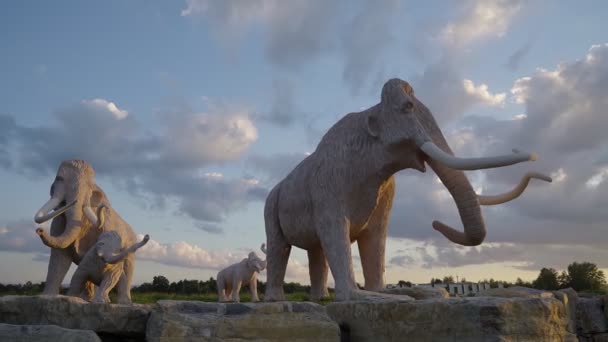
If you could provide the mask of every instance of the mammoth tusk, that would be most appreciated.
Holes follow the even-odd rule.
[[[431,158],[451,168],[459,170],[475,170],[499,167],[506,166],[522,162],[536,160],[536,155],[533,154],[523,153],[517,150],[513,150],[513,154],[509,155],[503,155],[491,157],[471,158],[459,158],[445,152],[432,142],[428,141],[420,146],[421,150]]]
[[[84,207],[84,213],[88,220],[91,221],[92,225],[98,229],[102,229],[104,225],[105,221],[105,217],[103,211],[103,209],[107,209],[107,205],[103,204],[97,208],[97,214],[93,211],[91,207]]]
[[[265,254],[267,254],[266,245],[264,242],[261,246],[261,251]]]
[[[76,204],[78,200],[74,200],[74,201],[62,207],[52,211],[54,209],[61,203],[62,199],[60,198],[52,198],[40,208],[36,214],[34,220],[38,225],[52,219],[62,214]]]
[[[522,178],[520,182],[515,188],[508,192],[498,195],[491,196],[481,195],[477,195],[480,205],[495,205],[505,203],[514,199],[520,196],[529,184],[530,179],[534,178],[542,180],[548,182],[552,182],[552,178],[548,176],[538,173],[534,172],[530,172],[525,174]]]

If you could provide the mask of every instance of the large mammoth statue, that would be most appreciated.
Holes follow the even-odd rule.
[[[259,258],[255,252],[250,252],[248,257],[237,263],[229,266],[218,272],[217,277],[218,300],[221,302],[230,300],[228,298],[232,297],[232,301],[236,302],[240,301],[239,293],[243,284],[248,284],[250,289],[252,302],[259,301],[257,290],[257,274],[266,268],[267,261]],[[265,244],[261,244],[261,251],[266,255],[266,249]]]
[[[101,188],[94,182],[94,170],[88,162],[81,160],[68,160],[62,162],[50,190],[50,199],[36,212],[34,220],[39,224],[52,219],[50,230],[50,235],[42,228],[35,229],[44,244],[51,248],[51,252],[45,286],[43,294],[50,295],[59,294],[61,284],[72,262],[78,265],[89,249],[95,245],[102,231],[115,231],[120,237],[123,249],[136,243],[137,237],[130,225],[123,220],[112,208],[107,197]],[[122,303],[131,303],[130,290],[134,267],[134,254],[129,254],[125,259],[123,265],[123,271],[117,286],[117,302]],[[99,212],[102,205],[108,208],[106,212],[104,228],[99,230],[98,218],[95,211]]]
[[[264,212],[268,258],[265,301],[284,301],[283,282],[292,245],[307,250],[311,285],[311,297],[316,300],[327,295],[328,263],[335,281],[336,300],[345,300],[375,295],[367,290],[378,291],[384,287],[385,249],[387,226],[395,189],[394,173],[409,167],[425,173],[427,164],[434,170],[454,199],[464,227],[464,233],[438,221],[432,223],[433,228],[455,243],[467,246],[479,245],[485,239],[486,231],[480,206],[507,202],[520,195],[531,177],[551,181],[549,177],[535,173],[526,174],[520,185],[508,193],[496,196],[477,196],[463,171],[500,167],[535,159],[535,156],[514,150],[513,154],[481,158],[459,158],[454,156],[432,114],[415,96],[412,87],[402,79],[391,79],[383,85],[380,103],[364,111],[347,114],[328,130],[313,153],[308,156],[271,190],[266,200]],[[356,240],[358,244],[365,281],[365,290],[357,290],[351,258],[351,245]]]

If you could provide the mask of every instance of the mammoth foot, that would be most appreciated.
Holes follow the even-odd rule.
[[[285,297],[283,292],[279,290],[276,291],[272,291],[270,290],[265,292],[264,301],[267,302],[272,302],[285,301]]]
[[[401,295],[389,294],[357,289],[358,290],[351,290],[349,298],[344,298],[344,296],[340,296],[336,295],[336,301],[346,301],[344,300],[359,301],[380,302],[389,301],[393,302],[396,301],[400,302],[407,301],[411,301],[415,299],[411,297],[406,295]]]

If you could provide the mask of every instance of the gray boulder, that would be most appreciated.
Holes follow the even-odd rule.
[[[0,341],[7,342],[45,342],[50,341],[73,342],[101,342],[101,339],[93,331],[87,330],[68,329],[52,325],[17,325],[0,323]]]
[[[435,298],[450,298],[449,293],[444,288],[422,287],[405,287],[401,288],[384,289],[380,292],[399,295],[406,295],[413,298],[417,300]]]
[[[0,297],[0,323],[5,323],[25,325],[55,325],[70,329],[79,329],[124,336],[143,336],[145,332],[147,319],[151,310],[151,306],[145,305],[95,304],[87,302],[79,298],[66,296],[42,296],[8,296]]]
[[[608,333],[608,323],[604,311],[604,299],[600,296],[596,297],[588,298],[579,298],[577,303],[576,312],[578,335],[584,337],[590,337],[597,334]]]
[[[547,291],[524,287],[518,286],[512,286],[514,287],[502,288],[494,288],[486,290],[480,292],[475,296],[482,297],[491,297],[514,298],[554,298],[554,294]]]
[[[340,330],[337,324],[328,317],[323,307],[317,304],[305,302],[247,303],[211,303],[188,301],[160,300],[151,315],[147,325],[146,338],[148,342],[165,341],[216,341],[231,340],[288,341],[340,341]]]
[[[337,302],[327,305],[327,313],[342,327],[344,335],[349,334],[351,341],[397,341],[401,340],[422,341],[576,341],[575,335],[567,332],[567,319],[565,309],[561,302],[553,298],[515,298],[471,297],[469,298],[433,299],[404,302]]]
[[[565,308],[568,321],[568,326],[567,330],[572,333],[577,333],[577,321],[576,317],[578,298],[579,298],[576,292],[572,288],[568,288],[552,292],[554,296],[563,303]]]

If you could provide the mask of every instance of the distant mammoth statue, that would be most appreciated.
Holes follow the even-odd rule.
[[[122,242],[119,234],[115,231],[108,231],[101,233],[96,244],[87,252],[79,264],[72,277],[69,289],[67,294],[70,296],[79,296],[85,292],[87,281],[99,286],[93,297],[91,302],[98,303],[110,303],[109,293],[116,285],[124,273],[124,262],[127,257],[138,249],[144,246],[149,240],[149,235],[145,235],[142,241],[136,243],[125,249],[122,248]]]
[[[59,167],[54,181],[50,189],[50,199],[37,212],[34,218],[35,222],[39,224],[52,219],[50,230],[50,235],[42,228],[35,229],[43,243],[51,248],[51,252],[43,295],[50,295],[59,294],[61,284],[72,262],[78,265],[89,249],[94,246],[103,230],[115,231],[120,237],[123,249],[134,244],[137,239],[133,229],[113,210],[105,193],[94,181],[94,170],[88,162],[81,160],[68,160],[62,162]],[[125,259],[123,265],[124,271],[120,277],[117,290],[119,303],[131,303],[130,291],[134,265],[134,254],[129,254]],[[102,205],[108,208],[103,229],[99,228],[98,214]]]
[[[454,199],[464,227],[464,233],[435,220],[431,225],[452,242],[467,246],[480,245],[487,234],[479,205],[499,204],[512,200],[522,193],[531,177],[550,182],[550,177],[536,173],[527,174],[520,185],[508,193],[496,196],[477,196],[463,171],[501,167],[535,159],[533,155],[514,150],[513,154],[481,158],[456,158],[429,109],[415,97],[412,87],[405,80],[391,79],[383,85],[380,103],[364,111],[347,114],[326,132],[314,152],[301,161],[289,174],[272,189],[266,200],[264,213],[268,252],[267,283],[265,301],[284,301],[283,282],[292,245],[307,250],[311,285],[311,298],[317,300],[327,295],[328,263],[335,281],[336,300],[344,300],[378,295],[371,292],[384,288],[385,254],[388,221],[395,190],[394,173],[410,167],[421,172],[426,172],[426,164],[432,168]],[[357,240],[365,282],[364,290],[358,290],[355,283],[351,254],[351,244]]]
[[[257,274],[266,268],[266,261],[259,258],[255,252],[250,252],[248,257],[237,263],[229,266],[219,272],[217,275],[218,301],[228,301],[231,296],[233,302],[240,302],[239,292],[243,283],[248,284],[250,289],[252,302],[259,301],[257,290]],[[261,244],[261,251],[266,255],[266,249],[265,244]]]

